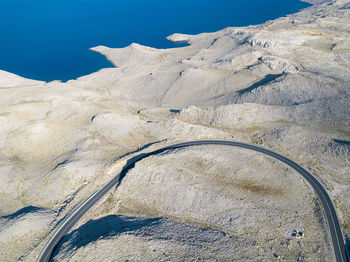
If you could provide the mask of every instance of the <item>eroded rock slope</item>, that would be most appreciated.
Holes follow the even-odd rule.
[[[147,150],[174,142],[208,138],[237,140],[262,145],[289,157],[307,168],[325,184],[335,203],[344,233],[350,235],[350,7],[348,0],[329,1],[314,1],[314,5],[298,13],[259,25],[241,28],[227,28],[217,32],[194,35],[174,34],[168,38],[172,41],[186,41],[190,46],[174,49],[159,50],[135,44],[119,49],[100,46],[92,49],[107,57],[115,66],[65,83],[57,81],[46,83],[22,78],[6,72],[0,72],[0,255],[3,261],[27,260],[33,262],[49,236],[50,230],[69,210],[107,182],[123,166],[122,157],[138,149]],[[55,260],[151,260],[176,261],[201,259],[212,260],[248,259],[334,260],[326,225],[318,202],[310,188],[292,171],[280,164],[256,153],[224,148],[202,147],[173,152],[143,160],[127,176],[118,190],[112,192],[67,236]]]

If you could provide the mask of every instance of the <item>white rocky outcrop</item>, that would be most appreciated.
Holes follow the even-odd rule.
[[[54,214],[52,211],[35,207],[29,206],[9,215],[0,217],[0,247],[1,259],[4,261],[9,261],[26,256],[33,247],[33,243],[37,242],[44,237],[48,233],[48,229],[54,218]]]
[[[57,81],[47,83],[23,78],[0,70],[0,257],[8,261],[19,260],[34,261],[48,238],[51,227],[76,205],[111,179],[134,151],[153,149],[174,142],[209,138],[238,140],[262,145],[289,157],[307,168],[324,184],[334,200],[345,236],[350,235],[350,162],[350,70],[350,10],[348,1],[339,0],[327,1],[307,1],[316,4],[301,12],[256,26],[240,28],[226,28],[217,32],[194,35],[174,34],[167,38],[172,41],[186,41],[189,46],[172,49],[157,49],[134,44],[124,48],[96,47],[91,49],[106,56],[116,66],[64,83]],[[180,261],[200,259],[224,260],[233,257],[238,260],[265,259],[305,260],[334,259],[326,226],[318,203],[309,187],[289,169],[274,161],[255,153],[222,148],[203,147],[170,152],[143,160],[130,171],[118,190],[112,192],[84,218],[67,239],[55,260],[84,260],[98,257],[115,260],[138,258]],[[25,245],[18,241],[23,232]],[[107,226],[101,231],[102,224]]]
[[[11,73],[1,70],[0,71],[0,85],[2,88],[6,88],[22,86],[26,86],[43,84],[44,83],[43,81],[39,81],[27,79]]]

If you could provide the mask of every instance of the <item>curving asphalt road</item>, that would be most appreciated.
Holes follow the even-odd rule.
[[[90,209],[110,190],[115,186],[119,186],[122,180],[129,170],[135,166],[135,163],[143,159],[152,155],[156,155],[165,151],[180,148],[203,145],[216,145],[233,146],[247,149],[259,152],[270,156],[288,165],[296,171],[312,186],[319,198],[324,210],[332,240],[335,256],[337,262],[349,262],[347,255],[344,242],[344,238],[341,230],[340,225],[333,203],[327,192],[318,180],[302,167],[293,161],[285,157],[270,150],[257,146],[240,142],[217,140],[200,140],[170,145],[151,152],[140,154],[128,160],[122,171],[100,190],[91,195],[88,199],[74,210],[62,223],[48,242],[37,259],[38,262],[45,262],[50,261],[62,239],[74,226],[86,212]]]

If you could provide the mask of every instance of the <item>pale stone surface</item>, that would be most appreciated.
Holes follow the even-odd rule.
[[[22,86],[26,86],[42,84],[45,82],[27,79],[24,78],[8,72],[1,70],[0,71],[0,85],[2,89],[5,88],[15,87]]]
[[[116,66],[64,83],[57,81],[47,83],[26,79],[0,70],[0,247],[0,257],[6,257],[6,261],[25,260],[33,262],[49,236],[46,232],[73,207],[107,182],[123,165],[123,156],[146,145],[153,149],[171,143],[205,138],[238,140],[262,145],[289,157],[308,169],[325,184],[335,203],[345,235],[350,236],[350,89],[350,7],[347,0],[308,1],[316,4],[301,12],[256,26],[241,28],[227,28],[217,32],[194,35],[174,34],[167,38],[172,41],[186,41],[191,45],[181,48],[160,50],[135,44],[122,48],[96,47],[92,49],[104,55]],[[91,254],[100,254],[105,259],[153,259],[158,256],[165,260],[168,254],[172,260],[194,259],[198,256],[210,260],[225,259],[223,253],[242,259],[260,258],[270,260],[279,256],[283,259],[332,260],[333,256],[326,227],[312,192],[294,173],[277,163],[260,159],[257,153],[243,152],[230,161],[222,160],[234,154],[223,149],[204,147],[200,150],[190,149],[144,160],[131,170],[119,190],[111,194],[79,224],[77,233],[91,233],[91,241],[81,246],[80,238],[69,238],[56,258],[84,260]],[[119,234],[102,233],[102,239],[98,240],[98,227],[88,227],[90,218],[100,222],[106,215],[110,231],[118,230],[114,221],[123,220],[128,227],[130,219],[142,224],[149,218],[162,217],[157,223]],[[15,215],[25,207],[33,207],[32,211],[20,219]],[[15,241],[20,232],[26,233],[25,246]],[[209,240],[221,239],[213,246],[203,244],[204,238]],[[307,233],[299,238],[292,236],[294,230]],[[261,189],[275,194],[246,193]],[[202,160],[211,155],[211,166],[206,166]],[[188,230],[198,237],[189,240]],[[162,238],[166,230],[169,237]],[[247,232],[255,237],[246,237]],[[179,169],[178,162],[185,168]],[[37,225],[32,219],[38,218]]]
[[[29,206],[20,210],[12,215],[0,217],[0,255],[2,261],[11,261],[15,258],[25,257],[33,247],[33,243],[40,241],[48,232],[49,225],[53,220],[55,215],[52,211]]]
[[[219,146],[204,146],[180,150],[148,158],[137,164],[135,168],[129,172],[119,189],[97,208],[94,212],[96,217],[105,217],[109,214],[121,214],[130,216],[155,217],[167,217],[186,223],[190,222],[205,228],[211,228],[228,236],[241,238],[231,248],[231,252],[224,252],[228,247],[225,243],[214,257],[229,261],[233,257],[240,260],[248,257],[259,259],[273,259],[274,253],[287,260],[292,260],[296,257],[307,260],[317,260],[320,256],[328,260],[333,260],[332,254],[328,245],[329,239],[325,238],[325,226],[319,206],[315,201],[315,197],[312,191],[296,173],[282,164],[266,156],[242,149]],[[65,247],[69,249],[85,240],[85,230],[83,226],[78,229],[82,236],[77,235],[77,239],[73,240]],[[208,242],[214,241],[210,232],[204,231],[201,237],[206,238]],[[88,252],[97,246],[101,245],[101,254],[104,252],[100,242],[93,246],[84,247],[84,252]],[[195,249],[188,259],[193,260],[202,253]],[[113,238],[115,242],[120,243],[120,234],[124,236],[123,232],[118,232]],[[242,252],[242,245],[249,246],[251,251]],[[114,257],[118,260],[121,259],[117,253]],[[167,243],[163,243],[159,245],[163,247]],[[114,226],[110,231],[117,230]],[[295,236],[295,231],[301,232]],[[150,248],[146,242],[145,247]],[[245,244],[239,243],[243,240]]]

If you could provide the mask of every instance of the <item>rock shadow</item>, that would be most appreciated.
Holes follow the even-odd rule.
[[[135,150],[129,152],[120,156],[113,160],[116,161],[125,157],[132,154],[137,153],[152,146],[153,145],[161,143],[165,141],[166,141],[166,139],[162,139],[164,140],[161,140],[149,143]]]
[[[286,73],[282,73],[280,74],[270,74],[266,75],[263,79],[254,83],[254,84],[247,88],[238,91],[236,92],[240,95],[246,94],[244,93],[249,93],[258,88],[262,86],[264,86],[274,81],[285,74]]]
[[[129,217],[113,215],[111,215],[95,220],[91,220],[77,229],[73,231],[67,235],[63,238],[62,245],[72,239],[70,249],[74,250],[87,245],[101,238],[109,238],[113,237],[129,232],[135,232],[145,227],[153,227],[159,225],[161,218],[144,219],[140,218],[133,217]]]
[[[181,111],[182,110],[174,109],[170,109],[169,112],[175,114],[179,114]]]
[[[333,139],[331,140],[339,144],[350,146],[350,141],[343,140]]]
[[[30,213],[34,213],[37,212],[46,210],[43,208],[33,206],[27,206],[13,213],[8,215],[0,216],[0,219],[12,220],[13,219],[18,218]]]
[[[200,227],[194,225],[163,218],[141,218],[116,215],[110,215],[99,219],[88,221],[88,222],[64,237],[62,242],[56,249],[52,258],[57,255],[61,247],[65,243],[69,243],[65,248],[65,252],[73,251],[90,244],[99,239],[106,239],[116,237],[120,235],[125,234],[141,237],[145,237],[147,241],[152,240],[158,240],[176,242],[201,250],[203,248],[214,248],[215,243],[226,243],[228,247],[231,243],[233,236],[227,237],[226,233],[212,228]]]

